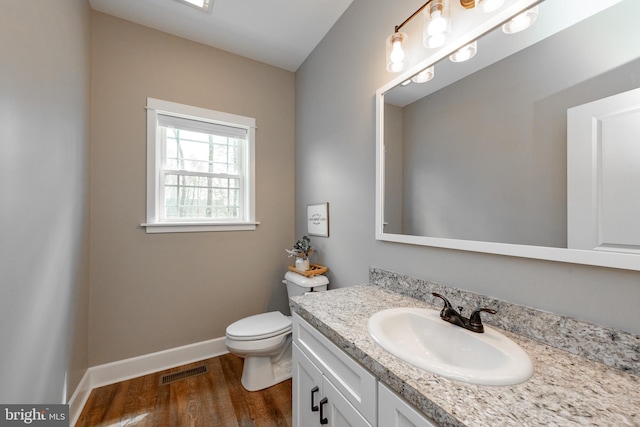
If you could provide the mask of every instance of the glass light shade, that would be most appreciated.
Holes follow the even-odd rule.
[[[431,36],[427,36],[423,39],[423,43],[426,48],[435,48],[440,47],[444,45],[446,41],[446,37],[443,33],[442,35]]]
[[[505,4],[505,0],[476,0],[476,8],[485,13],[489,13],[494,11],[500,8]]]
[[[445,44],[446,37],[446,33],[450,31],[451,27],[449,8],[449,0],[434,0],[423,12],[424,19],[423,34],[423,43],[426,48],[434,48],[439,47]]]
[[[402,71],[404,67],[405,52],[404,51],[403,44],[407,37],[406,33],[397,32],[388,37],[386,44],[386,67],[387,71],[395,73]]]
[[[194,5],[201,8],[205,8],[208,1],[204,0],[184,0],[184,1]]]
[[[465,46],[464,46],[449,56],[449,59],[453,62],[463,62],[468,60],[472,58],[477,52],[477,41],[475,41]]]
[[[214,0],[175,0],[177,1],[184,4],[194,7],[204,12],[210,12],[213,1]]]
[[[412,77],[411,80],[415,83],[422,83],[427,82],[433,79],[435,74],[434,71],[434,66],[431,66]]]
[[[524,30],[528,28],[534,24],[537,19],[539,10],[538,5],[526,11],[521,13],[513,18],[502,26],[502,31],[507,34],[513,34]]]

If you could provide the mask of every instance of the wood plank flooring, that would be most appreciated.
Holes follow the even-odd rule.
[[[241,386],[242,359],[232,354],[227,354],[222,356],[106,386],[93,390],[76,424],[77,427],[103,427],[146,426],[169,427],[258,427],[291,426],[292,413],[291,394],[291,379],[259,392],[248,392]],[[160,378],[164,375],[198,366],[204,364],[208,365],[208,373],[184,379],[160,386]]]

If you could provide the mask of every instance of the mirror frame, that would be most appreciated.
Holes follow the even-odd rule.
[[[640,271],[640,255],[628,253],[548,247],[455,239],[387,233],[384,232],[384,185],[385,181],[384,156],[384,94],[419,72],[445,58],[451,53],[491,31],[521,12],[543,1],[541,0],[519,0],[511,2],[501,11],[474,25],[440,49],[427,57],[380,88],[376,92],[376,191],[375,240],[450,249],[543,260],[588,265]],[[609,0],[610,6],[624,0]]]

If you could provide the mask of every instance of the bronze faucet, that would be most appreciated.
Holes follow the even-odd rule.
[[[444,301],[444,305],[440,313],[440,317],[444,320],[455,325],[462,327],[473,332],[482,333],[484,332],[484,326],[483,326],[480,314],[482,312],[486,312],[491,314],[495,314],[496,310],[488,308],[478,308],[473,311],[470,318],[466,318],[461,315],[464,307],[458,306],[458,311],[456,311],[448,300],[440,294],[434,292],[432,295],[436,297],[440,298]]]

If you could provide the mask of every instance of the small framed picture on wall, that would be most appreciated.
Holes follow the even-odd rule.
[[[325,203],[308,205],[307,210],[307,233],[312,236],[329,237],[329,202]]]

